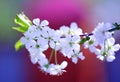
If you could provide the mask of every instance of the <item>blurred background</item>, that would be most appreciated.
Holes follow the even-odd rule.
[[[78,65],[74,65],[69,59],[68,61],[69,63],[67,68],[66,69],[67,72],[65,73],[61,76],[50,76],[40,71],[37,65],[33,65],[30,60],[29,55],[29,54],[25,48],[24,50],[24,48],[17,52],[15,51],[14,46],[15,42],[20,38],[22,34],[11,29],[11,27],[16,26],[14,23],[14,19],[16,15],[17,14],[23,11],[31,20],[34,18],[39,18],[42,20],[46,19],[50,22],[50,26],[55,29],[58,29],[60,26],[65,25],[69,26],[71,22],[77,22],[80,28],[81,27],[82,28],[84,32],[88,32],[90,33],[98,23],[99,22],[109,22],[113,23],[116,22],[120,23],[120,0],[0,0],[0,82],[49,82],[47,81],[56,82],[120,82],[120,54],[119,56],[120,51],[116,53],[116,59],[114,62],[110,63],[102,62],[96,59],[96,57],[87,50],[83,51],[86,58],[84,61],[79,61]],[[118,32],[115,32],[116,43],[120,43],[120,35],[119,37],[120,31],[116,31]],[[61,58],[59,60],[67,59],[60,56],[59,58]]]

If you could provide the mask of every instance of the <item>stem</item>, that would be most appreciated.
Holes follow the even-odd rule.
[[[113,25],[116,27],[108,30],[110,32],[118,30],[120,30],[120,24],[114,23]],[[94,34],[92,33],[88,33],[90,34],[85,34],[79,36],[90,36]]]
[[[55,59],[55,63],[58,64],[57,59],[57,53],[55,49],[55,54],[54,53]],[[56,42],[55,44],[55,48],[56,48]]]
[[[120,27],[115,27],[117,28],[113,28],[109,30],[108,31],[110,32],[118,30],[120,30]]]
[[[116,30],[120,30],[120,24],[114,23],[113,25],[116,27],[109,30],[107,31],[111,32]]]
[[[88,33],[90,34],[85,34],[79,36],[90,36],[94,34],[92,33]]]
[[[55,57],[55,63],[58,64],[57,60],[57,56],[56,51],[55,49],[55,55],[54,53]]]
[[[49,59],[49,64],[51,60],[53,55],[54,49],[52,49]]]
[[[90,34],[85,34],[79,35],[84,38],[79,42],[82,44],[83,44],[91,38],[88,36],[95,35],[92,33],[88,33]],[[115,28],[110,29],[105,32],[112,32],[118,30],[120,30],[120,25],[116,23],[114,24],[113,24]],[[86,36],[84,37],[83,36]]]
[[[111,32],[117,30],[117,28],[113,28],[107,31]]]
[[[108,52],[107,53],[108,49],[106,49],[106,41],[108,40],[104,40],[104,51],[102,55],[105,56],[107,56]]]

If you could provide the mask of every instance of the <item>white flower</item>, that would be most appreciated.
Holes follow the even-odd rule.
[[[65,26],[61,26],[59,30],[57,31],[60,31],[61,35],[61,37],[66,37],[69,33],[69,27]]]
[[[72,23],[71,23],[70,27],[66,26],[61,26],[59,32],[60,30],[61,34],[63,37],[69,35],[69,34],[74,35],[79,35],[83,34],[82,31],[82,29],[78,27],[76,23],[74,22]]]
[[[99,58],[101,60],[105,60],[105,58],[108,62],[112,62],[115,58],[115,52],[119,50],[120,49],[120,45],[119,44],[115,44],[115,39],[114,38],[110,38],[106,40],[105,41],[105,42],[100,51],[100,49],[97,49],[98,52],[97,53],[98,56],[96,57]]]
[[[89,40],[84,43],[84,47],[86,50],[88,47],[91,52],[95,52],[96,50],[96,48],[94,47],[98,46],[98,41],[97,43],[96,39],[94,35],[89,36],[90,38],[90,40]]]
[[[29,51],[30,48],[35,46],[36,43],[37,42],[26,37],[23,37],[20,39],[23,44],[25,45],[26,49],[28,49]]]
[[[47,58],[45,58],[41,59],[40,61],[38,61],[39,66],[40,64],[40,68],[43,72],[48,73],[48,69],[49,65],[48,60]]]
[[[55,31],[56,30],[49,28],[51,27],[44,27],[41,32],[42,35],[45,39],[50,40],[51,40],[54,35]]]
[[[50,64],[47,72],[51,75],[60,75],[64,72],[66,72],[66,70],[63,70],[67,67],[67,63],[68,62],[64,61],[59,65],[60,64]]]
[[[112,25],[113,24],[107,23],[99,23],[97,27],[94,29],[93,33],[96,39],[97,42],[98,40],[98,43],[103,44],[105,39],[112,37],[112,32],[107,31],[113,28]]]
[[[44,51],[48,49],[48,43],[44,38],[40,37],[36,40],[27,39],[26,37],[22,37],[21,40],[24,45],[25,45],[26,49],[28,49],[29,53],[32,54],[37,54],[42,51]]]
[[[34,65],[35,64],[38,62],[39,58],[39,55],[38,57],[39,53],[38,55],[33,54],[35,55],[30,55],[31,61]]]
[[[41,20],[39,18],[33,19],[33,25],[30,25],[27,31],[24,33],[22,34],[24,35],[20,40],[29,52],[31,60],[32,63],[35,64],[37,63],[40,67],[41,70],[51,75],[60,75],[64,72],[66,72],[66,70],[64,70],[67,66],[68,62],[64,61],[60,64],[51,64],[51,60],[52,56],[58,54],[55,52],[60,51],[63,55],[63,56],[67,57],[70,59],[72,59],[72,62],[76,64],[78,61],[78,59],[84,60],[85,58],[85,57],[81,51],[80,43],[81,41],[81,35],[82,37],[82,38],[87,37],[91,39],[87,40],[85,40],[84,47],[85,48],[89,48],[91,52],[94,52],[97,56],[97,58],[103,61],[104,60],[111,62],[115,59],[115,52],[119,50],[120,49],[120,45],[119,44],[115,44],[115,40],[112,35],[112,34],[113,33],[108,31],[113,28],[111,23],[99,23],[98,25],[92,33],[91,35],[89,34],[84,34],[83,36],[82,29],[78,27],[78,25],[74,22],[70,24],[70,27],[66,26],[61,26],[59,30],[55,30],[49,27],[49,23],[47,20],[39,21]],[[47,58],[48,56],[44,53],[46,53],[45,51],[49,49],[50,47],[52,51],[49,60]],[[55,58],[57,57],[55,56],[54,56]],[[85,39],[82,39],[83,40]]]
[[[55,31],[55,32],[50,41],[49,44],[51,48],[57,50],[57,51],[61,49],[61,43],[60,45],[61,36],[59,32],[60,31]]]
[[[40,37],[41,33],[39,28],[34,25],[31,26],[27,29],[29,30],[25,32],[24,35],[26,37],[30,39],[35,39],[39,37]]]
[[[115,52],[119,50],[120,49],[120,45],[119,44],[115,44],[115,39],[114,38],[110,38],[109,40],[108,38],[108,53],[107,60],[108,62],[112,62],[115,58]]]
[[[37,44],[40,49],[41,47],[41,51],[44,51],[48,49],[49,48],[48,43],[49,42],[45,39],[41,37],[39,37],[37,41]]]
[[[50,48],[57,50],[61,49],[60,48],[60,36],[61,36],[59,32],[54,30],[55,29],[52,29],[48,27],[44,27],[42,30],[42,34],[43,38],[45,38],[49,43]]]
[[[39,57],[38,65],[39,63],[41,67],[47,65],[48,64],[48,60],[45,55],[44,53],[41,53]]]
[[[81,37],[74,35],[74,36],[70,35],[65,38],[61,40],[61,44],[62,48],[61,47],[61,52],[63,55],[68,57],[69,58],[73,57],[71,56],[74,55],[74,51],[77,52],[81,51],[80,50],[80,44],[79,46],[80,38]]]
[[[77,54],[75,54],[72,58],[72,62],[76,64],[78,62],[78,58],[82,60],[86,59],[85,58],[85,55],[84,57],[82,52],[81,52]]]
[[[38,62],[38,64],[40,64],[42,66],[48,64],[48,61],[45,55],[46,54],[44,54],[41,52],[37,53],[39,54],[30,54],[31,60],[32,63],[35,64]]]
[[[82,35],[83,33],[82,34],[82,29],[78,27],[76,23],[74,21],[72,24],[71,22],[70,29],[70,34],[75,35]]]

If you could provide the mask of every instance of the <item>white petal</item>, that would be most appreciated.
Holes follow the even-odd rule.
[[[94,52],[96,56],[97,54],[98,56],[101,54],[101,50],[96,48]]]
[[[54,70],[54,72],[52,68],[51,70],[53,71],[50,71],[50,75],[57,75],[58,73],[59,72]]]
[[[27,37],[22,37],[20,40],[23,44],[27,44],[29,41],[29,40],[25,38]]]
[[[34,19],[33,20],[33,24],[37,25],[37,27],[40,23],[40,19],[38,18]]]
[[[41,45],[42,46],[48,45],[48,40],[41,37],[39,37],[37,41],[37,43]]]
[[[107,59],[108,62],[112,62],[115,58],[115,56],[111,55],[112,56],[108,56]]]
[[[108,51],[108,55],[115,55],[115,51],[111,49]]]
[[[28,32],[34,32],[35,31],[37,27],[34,25],[33,25],[28,28]]]
[[[57,75],[59,71],[57,70],[60,68],[59,65],[50,64],[48,70],[49,74],[52,75]]]
[[[43,20],[41,23],[41,26],[45,26],[49,25],[49,22],[47,20]]]
[[[49,36],[46,29],[43,29],[41,32],[42,36],[46,37],[47,38]]]
[[[72,24],[71,22],[70,28],[74,30],[76,30],[78,26],[77,25],[74,21]]]
[[[61,66],[62,69],[66,68],[68,64],[67,61],[63,61],[60,66]]]
[[[43,66],[47,64],[48,64],[48,59],[46,57],[42,57],[41,56],[40,61],[37,62],[41,65],[39,66]]]
[[[62,26],[61,25],[60,30],[62,33],[63,34],[68,34],[69,28],[66,26]]]
[[[80,51],[80,45],[78,44],[73,44],[72,48],[76,54],[77,53]]]
[[[90,51],[92,52],[96,52],[96,48],[93,46],[89,46]]]
[[[78,57],[82,60],[86,59],[85,58],[85,57],[82,52],[80,53],[79,53]]]
[[[108,41],[108,45],[112,46],[113,45],[115,44],[115,39],[113,38],[109,38]]]
[[[108,30],[113,28],[111,23],[106,23],[105,26],[106,26],[106,30]]]
[[[112,33],[110,32],[105,32],[105,37],[108,38],[112,37]]]
[[[36,56],[35,58],[35,55],[31,55],[31,62],[34,64],[36,64],[38,60]]]
[[[36,46],[36,42],[34,40],[30,40],[25,46],[28,50],[29,49]]]
[[[55,42],[54,41],[50,41],[50,43],[49,44],[52,49],[55,49]]]
[[[84,47],[85,49],[89,48],[89,46],[88,41],[84,43]]]
[[[77,64],[78,60],[78,58],[76,57],[72,57],[72,62],[76,64]]]
[[[118,51],[120,49],[120,45],[118,44],[115,45],[111,48],[115,51]]]
[[[75,32],[76,35],[82,35],[83,33],[82,34],[82,29],[78,28]]]
[[[98,55],[97,58],[103,61],[104,60],[104,56],[100,55]]]
[[[80,42],[80,36],[74,36],[71,38],[73,40],[71,41],[77,43]]]

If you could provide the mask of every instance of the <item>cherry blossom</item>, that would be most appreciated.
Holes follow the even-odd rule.
[[[119,44],[115,44],[115,38],[113,37],[114,31],[119,30],[120,30],[120,25],[116,23],[115,24],[107,23],[99,23],[94,30],[90,33],[83,33],[82,29],[76,24],[78,23],[72,22],[69,27],[64,25],[57,29],[58,30],[53,29],[49,26],[49,22],[46,20],[41,21],[39,18],[33,19],[32,23],[22,12],[22,14],[18,14],[15,22],[21,26],[23,28],[14,28],[14,29],[23,33],[23,35],[20,39],[15,45],[15,47],[17,50],[22,46],[26,46],[24,47],[28,50],[31,61],[34,64],[38,64],[40,69],[41,70],[46,73],[52,75],[60,75],[65,72],[66,72],[65,68],[66,68],[68,64],[66,60],[65,62],[64,59],[60,65],[57,60],[57,58],[58,52],[62,54],[65,57],[70,58],[73,63],[77,64],[79,59],[82,60],[84,60],[85,59],[84,52],[82,52],[82,49],[89,49],[90,51],[91,52],[95,54],[97,58],[103,61],[112,62],[116,58],[115,56],[116,52],[120,49],[120,45]],[[52,51],[46,54],[45,52],[48,50],[50,50]],[[51,61],[52,57],[55,60],[54,63],[52,62]],[[21,21],[16,21],[19,19]]]

